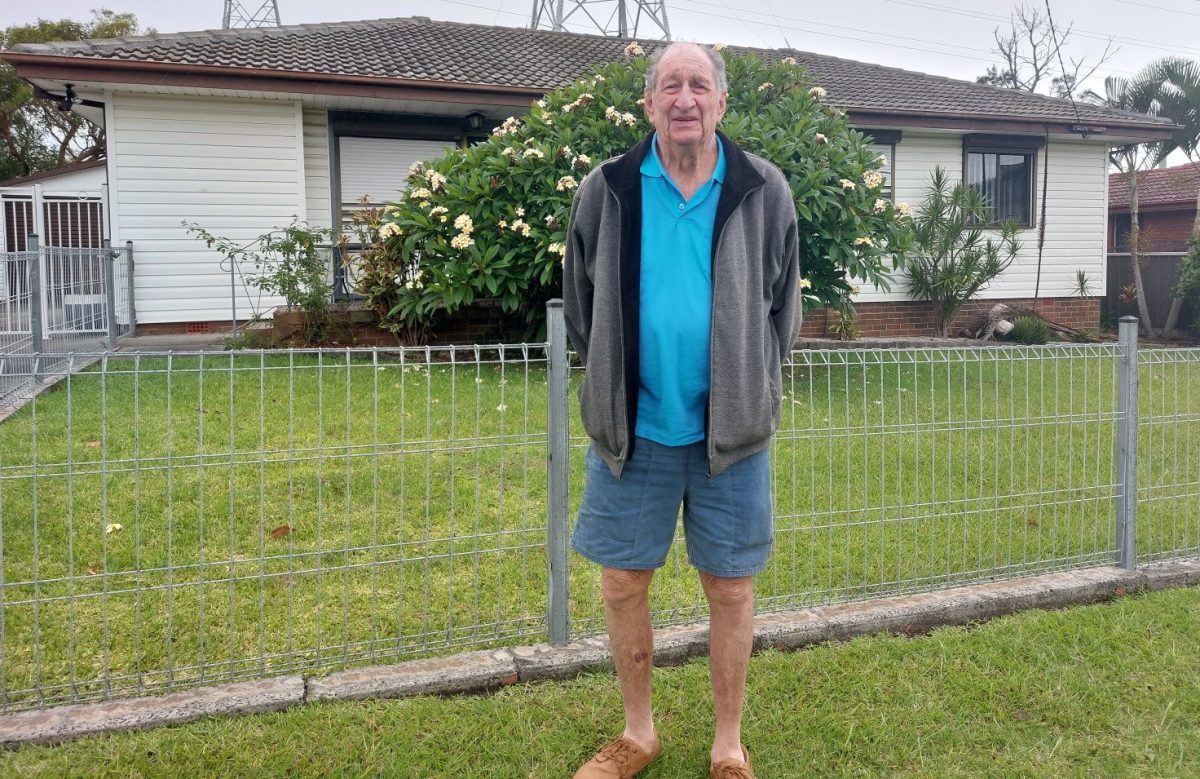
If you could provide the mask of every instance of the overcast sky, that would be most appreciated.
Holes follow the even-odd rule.
[[[830,3],[801,0],[665,0],[672,38],[763,47],[783,46],[970,80],[985,71],[997,58],[991,54],[993,28],[1007,25],[1014,4],[1005,0],[846,0]],[[1102,93],[1104,75],[1129,75],[1156,57],[1173,54],[1200,60],[1200,0],[1048,0],[1057,26],[1075,25],[1066,49],[1069,56],[1095,62],[1111,39],[1115,53],[1087,85]],[[437,19],[521,27],[528,26],[535,0],[319,0],[277,0],[283,24],[314,23],[422,15]],[[195,0],[185,3],[144,0],[44,0],[32,5],[6,1],[0,15],[2,26],[31,22],[37,17],[87,19],[91,9],[101,5],[135,13],[141,25],[163,33],[220,28],[224,7],[224,0]],[[588,9],[605,20],[617,6],[616,1],[590,2]],[[240,0],[243,7],[253,14],[263,0]],[[644,25],[638,32],[643,37],[659,37],[655,28]],[[1044,12],[1046,0],[1029,0],[1030,5]],[[572,26],[578,31],[589,31],[582,21]]]

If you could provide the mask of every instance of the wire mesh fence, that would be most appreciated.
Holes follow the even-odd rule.
[[[63,371],[62,355],[103,351],[115,344],[117,337],[132,332],[134,319],[132,303],[132,244],[117,248],[68,248],[56,246],[39,246],[37,236],[30,235],[27,251],[0,253],[0,409],[28,399],[42,381]]]
[[[548,393],[553,363],[568,356],[536,344],[455,348],[66,356],[66,377],[0,423],[0,708],[6,711],[150,693],[197,685],[398,660],[462,649],[545,641],[554,631],[554,565],[562,574],[562,623],[574,637],[603,631],[597,569],[579,559],[558,558],[555,522],[565,531],[580,499],[587,442],[567,393]],[[1119,460],[1121,346],[1056,346],[1030,348],[797,351],[785,373],[783,422],[772,448],[776,541],[770,566],[756,581],[760,611],[772,611],[1113,562],[1120,547],[1114,507],[1129,490]],[[1143,351],[1139,549],[1143,559],[1195,554],[1200,543],[1195,465],[1200,459],[1200,350]],[[694,621],[707,613],[697,580],[678,542],[651,589],[656,625]],[[565,511],[558,511],[548,459],[559,434],[555,402],[568,420]],[[564,384],[578,386],[578,366]]]

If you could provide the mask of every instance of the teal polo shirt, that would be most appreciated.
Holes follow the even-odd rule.
[[[669,446],[681,446],[704,440],[709,381],[712,284],[711,270],[713,230],[725,169],[725,154],[718,139],[719,156],[712,177],[687,201],[660,163],[655,136],[641,167],[642,206],[639,359],[639,387],[636,435]]]

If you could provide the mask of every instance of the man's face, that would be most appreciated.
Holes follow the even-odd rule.
[[[659,61],[656,85],[644,93],[646,111],[658,134],[659,142],[671,150],[680,151],[702,149],[713,143],[716,128],[725,113],[726,95],[718,89],[711,61],[697,46],[676,46]]]

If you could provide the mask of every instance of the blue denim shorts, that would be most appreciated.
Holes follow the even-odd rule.
[[[690,563],[700,571],[720,577],[754,576],[766,567],[773,539],[769,452],[765,450],[735,463],[716,477],[709,477],[704,442],[681,446],[667,446],[638,437],[632,459],[626,463],[621,479],[615,479],[602,459],[590,447],[587,454],[586,481],[582,503],[572,537],[572,548],[584,557],[606,567],[620,569],[655,569],[664,565],[674,537],[681,505],[686,546]]]

